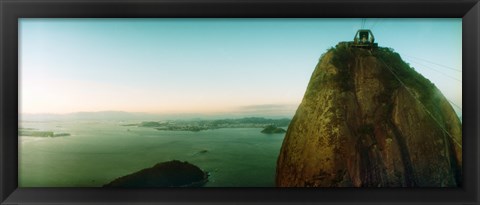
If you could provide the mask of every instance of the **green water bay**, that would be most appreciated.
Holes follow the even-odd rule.
[[[162,162],[173,160],[187,161],[199,167],[209,173],[209,179],[205,187],[274,187],[276,162],[285,133],[273,134],[262,134],[263,127],[229,127],[197,131],[171,130],[159,130],[151,127],[133,126],[123,126],[129,123],[134,124],[140,122],[96,121],[80,120],[82,121],[66,121],[22,122],[19,126],[26,130],[34,130],[38,132],[69,133],[69,135],[54,137],[19,136],[19,187],[100,187],[119,177],[127,175]]]

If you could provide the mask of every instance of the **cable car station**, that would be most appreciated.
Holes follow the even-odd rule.
[[[349,46],[352,47],[363,48],[367,49],[371,49],[378,48],[378,44],[374,42],[375,40],[373,33],[368,29],[361,29],[359,30],[358,30],[352,42],[349,42]]]

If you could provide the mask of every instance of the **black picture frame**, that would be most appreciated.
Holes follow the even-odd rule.
[[[476,0],[356,0],[304,0],[300,1],[290,0],[283,1],[277,0],[146,0],[139,1],[129,0],[61,0],[0,0],[0,63],[0,204],[7,204],[230,204],[465,204],[479,204],[479,131],[479,62],[480,3]],[[314,18],[337,17],[346,18],[392,17],[425,18],[463,18],[462,26],[463,96],[463,136],[464,148],[463,152],[464,183],[461,188],[240,188],[218,188],[188,189],[182,188],[148,189],[59,188],[18,188],[17,178],[18,170],[18,52],[18,18],[38,18],[36,17],[51,18],[132,18],[195,17],[262,18],[266,17],[299,18],[309,17]]]

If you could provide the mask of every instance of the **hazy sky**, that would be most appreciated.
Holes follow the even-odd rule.
[[[355,33],[361,26],[362,19],[19,19],[20,113],[66,113],[82,111],[99,111],[110,110],[157,113],[178,113],[253,112],[257,109],[295,110],[302,98],[311,75],[322,53],[340,41],[351,41]],[[367,19],[365,28],[371,28],[380,47],[392,47],[419,72],[432,81],[456,107],[462,105],[461,19]]]

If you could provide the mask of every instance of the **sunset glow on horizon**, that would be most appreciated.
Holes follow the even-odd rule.
[[[45,113],[62,114],[77,112],[117,111],[151,113],[219,113],[253,111],[266,105],[278,106],[278,111],[293,113],[301,101],[313,71],[321,55],[329,48],[341,41],[351,41],[360,24],[360,19],[32,19],[24,18],[19,20],[19,112],[31,114]],[[372,29],[379,46],[391,47],[401,54],[432,60],[439,64],[461,69],[461,19],[386,20],[381,21]],[[448,99],[458,105],[462,106],[461,85],[461,72],[452,74],[460,83],[446,79],[415,64],[415,59],[404,58],[409,63],[438,87]],[[424,46],[412,48],[402,40],[394,41],[401,36],[408,36],[410,44]],[[379,19],[366,21],[372,25]]]

